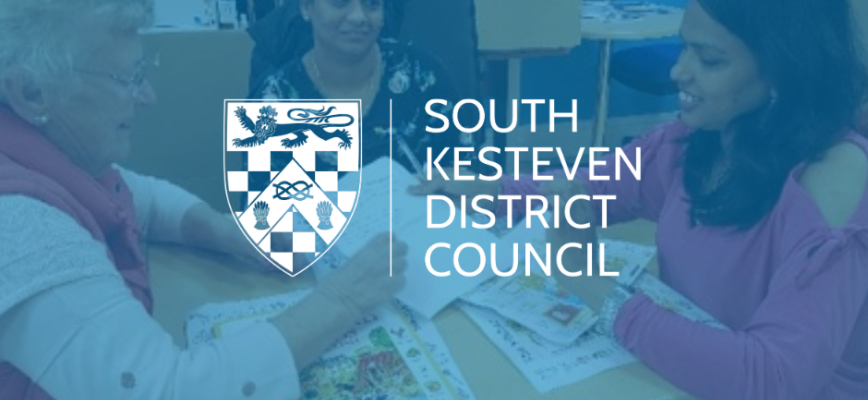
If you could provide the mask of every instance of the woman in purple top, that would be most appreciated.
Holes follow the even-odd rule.
[[[606,277],[558,278],[602,313],[601,328],[665,378],[687,392],[704,399],[867,399],[868,393],[868,197],[866,191],[868,141],[851,129],[864,98],[866,80],[847,0],[689,0],[682,25],[684,49],[671,73],[680,88],[680,121],[659,127],[630,145],[641,148],[642,180],[616,180],[536,183],[529,177],[485,189],[484,182],[435,182],[426,189],[467,194],[482,192],[525,195],[536,193],[570,195],[579,193],[617,195],[617,200],[608,202],[608,222],[615,223],[641,218],[656,221],[660,278],[720,321],[726,330],[691,321],[654,303],[649,297],[618,285]],[[586,243],[590,231],[562,229],[553,234],[553,241]],[[581,255],[565,265],[585,265]],[[601,202],[589,202],[598,214]],[[595,173],[614,177],[614,170]]]

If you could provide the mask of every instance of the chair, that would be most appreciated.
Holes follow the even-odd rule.
[[[633,89],[650,94],[660,96],[674,95],[679,91],[678,87],[670,78],[670,70],[676,63],[682,47],[676,43],[659,44],[639,46],[619,51],[613,54],[611,62],[611,75],[613,79]]]
[[[682,47],[676,43],[665,43],[663,44],[644,45],[619,51],[613,54],[611,60],[611,78],[634,90],[657,96],[670,96],[678,93],[679,89],[677,85],[670,77],[670,71],[677,61]],[[623,138],[621,145],[626,145],[633,139],[632,135]]]
[[[409,0],[405,8],[398,39],[422,49],[437,60],[451,80],[456,91],[457,99],[480,99],[480,69],[474,0]],[[474,107],[462,107],[458,116],[461,121],[474,121],[462,124],[471,127],[481,117]],[[475,143],[485,143],[485,129],[475,132]]]
[[[432,55],[438,60],[449,75],[458,91],[459,99],[479,98],[479,65],[477,45],[475,9],[473,0],[409,0],[406,5],[397,38],[403,41],[414,44]]]
[[[249,27],[247,32],[255,44],[250,59],[250,73],[248,79],[249,91],[255,90],[259,85],[271,72],[292,59],[297,52],[300,45],[289,39],[293,30],[297,28],[299,11],[298,0],[290,0],[278,8],[273,10],[266,16],[258,20]]]

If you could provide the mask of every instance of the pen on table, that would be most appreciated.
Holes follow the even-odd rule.
[[[401,150],[409,160],[416,172],[418,179],[422,182],[426,182],[424,171],[421,165],[418,160],[410,149],[406,142],[401,135],[396,137],[399,146]]]

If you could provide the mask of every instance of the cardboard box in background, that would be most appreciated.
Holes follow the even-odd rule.
[[[244,31],[212,31],[152,32],[145,35],[146,54],[159,53],[159,67],[150,71],[149,76],[158,98],[156,105],[140,110],[136,124],[131,153],[124,165],[138,172],[170,180],[199,196],[220,211],[229,211],[224,185],[223,134],[224,112],[224,99],[246,98],[248,93],[247,83],[252,43]],[[238,159],[229,159],[230,163],[238,163]]]

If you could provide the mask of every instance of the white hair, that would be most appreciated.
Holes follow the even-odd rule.
[[[76,55],[83,45],[83,31],[93,24],[103,24],[112,29],[140,29],[151,25],[153,17],[153,0],[0,0],[0,79],[6,78],[12,73],[28,73],[33,79],[43,82],[55,82],[67,80],[73,69]]]

